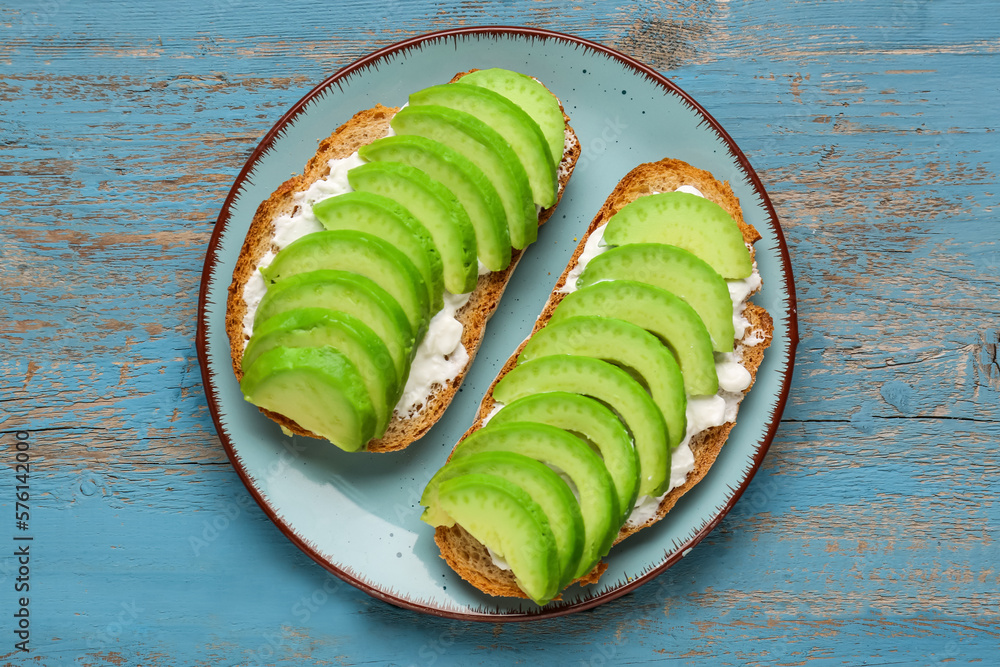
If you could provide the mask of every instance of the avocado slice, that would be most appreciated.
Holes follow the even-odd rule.
[[[503,206],[494,186],[482,170],[465,157],[441,143],[418,135],[397,135],[380,139],[359,149],[359,155],[365,160],[376,161],[400,162],[421,170],[450,189],[465,209],[475,231],[479,260],[492,271],[504,270],[511,262],[511,246]]]
[[[405,254],[377,236],[363,232],[347,230],[312,232],[296,240],[278,252],[271,264],[261,270],[266,282],[272,284],[297,274],[322,269],[335,269],[348,270],[371,279],[392,296],[405,312],[411,327],[418,339],[422,336],[430,319],[429,304],[426,286],[417,268]]]
[[[599,316],[616,318],[630,322],[652,333],[665,342],[677,358],[684,378],[686,395],[712,395],[718,392],[718,378],[715,367],[711,338],[704,324],[693,308],[673,293],[641,282],[625,280],[614,280],[594,284],[568,294],[555,309],[550,320],[550,325],[563,319],[579,316]]]
[[[437,313],[443,306],[443,268],[440,255],[428,230],[402,206],[392,199],[371,193],[354,191],[321,200],[313,205],[313,214],[326,230],[349,230],[366,232],[379,237],[396,247],[410,259],[420,272],[426,284],[431,313]]]
[[[376,414],[375,439],[383,435],[400,391],[391,357],[385,343],[362,321],[345,313],[319,308],[302,308],[283,312],[263,322],[255,329],[242,358],[243,368],[248,368],[263,353],[274,348],[323,347],[328,346],[338,350],[356,367],[364,383]]]
[[[549,467],[531,457],[509,451],[484,451],[479,453],[455,458],[439,470],[425,487],[419,503],[426,507],[421,519],[433,526],[445,524],[450,518],[441,510],[438,500],[439,485],[444,481],[460,475],[475,473],[487,474],[500,477],[521,487],[540,507],[547,518],[554,537],[562,574],[558,589],[572,582],[583,548],[584,524],[580,508],[575,497],[566,482]]]
[[[517,104],[498,93],[483,87],[458,82],[428,87],[409,95],[409,105],[437,105],[470,113],[497,131],[514,150],[525,169],[535,203],[543,207],[552,206],[556,200],[556,166],[547,143],[538,124]]]
[[[685,192],[666,192],[641,197],[624,206],[608,222],[604,234],[605,244],[617,246],[632,243],[665,243],[682,247],[704,260],[725,279],[740,279],[748,277],[752,271],[752,260],[739,226],[721,206],[703,197]]]
[[[558,391],[577,393],[590,396],[610,406],[620,417],[632,435],[639,465],[639,495],[659,495],[669,482],[670,456],[667,429],[660,410],[645,389],[625,371],[611,364],[595,358],[566,355],[553,355],[522,363],[510,370],[494,387],[493,395],[496,400],[506,404],[530,394]]]
[[[514,422],[495,426],[489,425],[473,432],[456,446],[451,460],[483,451],[509,451],[528,456],[556,468],[571,480],[578,496],[584,524],[584,543],[582,555],[573,575],[574,579],[587,573],[610,549],[619,529],[620,506],[612,478],[598,455],[581,439],[561,429],[544,424],[529,422]]]
[[[441,482],[438,494],[438,502],[442,510],[476,539],[494,552],[504,557],[514,575],[517,585],[537,604],[544,605],[558,593],[561,576],[555,538],[542,510],[529,494],[515,484],[499,477],[482,474],[466,474]]]
[[[536,121],[545,137],[554,162],[561,163],[565,142],[565,119],[559,101],[543,84],[527,75],[501,68],[490,68],[471,72],[460,79],[461,83],[475,85],[490,89],[510,99],[523,109]]]
[[[477,247],[474,230],[466,212],[452,192],[420,170],[398,162],[371,162],[351,169],[348,173],[348,182],[354,190],[368,192],[388,197],[396,201],[418,219],[429,232],[442,258],[445,288],[454,294],[470,293],[475,287],[478,279]]]
[[[608,317],[583,316],[560,319],[537,331],[528,341],[518,358],[519,363],[547,356],[565,354],[598,358],[629,370],[642,381],[662,414],[667,428],[667,439],[671,450],[679,444],[686,434],[686,398],[682,373],[674,356],[662,342],[644,329],[625,321]]]
[[[621,516],[618,523],[624,523],[632,510],[638,493],[638,461],[629,433],[617,416],[608,408],[597,400],[579,394],[564,392],[550,392],[525,396],[501,408],[492,418],[489,423],[493,425],[524,421],[546,424],[565,430],[585,439],[596,448],[613,480],[620,504]]]
[[[731,352],[734,347],[733,303],[726,282],[709,264],[690,252],[676,246],[657,243],[635,243],[609,249],[590,260],[578,281],[577,286],[584,287],[601,281],[620,279],[634,280],[663,288],[679,296],[692,306],[702,319],[712,338],[714,351]]]
[[[374,408],[359,372],[344,355],[331,347],[315,348],[295,348],[275,347],[261,354],[246,370],[240,385],[246,400],[264,409],[279,413],[291,419],[304,428],[328,440],[345,451],[358,451],[364,447],[375,431],[376,417]]]
[[[470,114],[437,105],[406,106],[393,117],[390,125],[398,135],[420,135],[440,142],[460,153],[479,167],[490,179],[501,199],[505,212],[511,244],[515,249],[522,249],[537,239],[538,218],[526,172],[515,152],[495,130]]]
[[[270,286],[265,293],[256,311],[254,325],[261,324],[277,314],[295,309],[309,307],[320,307],[347,313],[365,322],[385,344],[390,352],[398,381],[402,385],[406,381],[415,340],[405,313],[396,301],[373,281],[360,275],[346,271],[325,269],[291,276]]]

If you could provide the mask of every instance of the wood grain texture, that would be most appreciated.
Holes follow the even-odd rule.
[[[991,664],[1000,650],[1000,483],[1000,362],[997,111],[1000,20],[992,2],[749,0],[561,3],[550,0],[347,3],[257,3],[229,0],[156,4],[18,0],[0,8],[0,431],[6,464],[18,430],[30,433],[36,557],[32,571],[32,653],[17,654],[11,632],[16,565],[8,555],[0,563],[0,661],[12,665],[440,665],[573,664]],[[229,186],[263,133],[312,86],[363,54],[425,31],[480,24],[522,24],[569,32],[620,49],[668,74],[727,128],[761,175],[781,218],[795,269],[801,337],[790,403],[764,466],[730,516],[677,566],[627,597],[584,614],[524,625],[483,626],[420,616],[388,606],[330,577],[285,539],[250,500],[219,445],[205,402],[193,340],[198,287],[207,240]],[[0,477],[0,517],[12,515],[15,479],[5,466]]]

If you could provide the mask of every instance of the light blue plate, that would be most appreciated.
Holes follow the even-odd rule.
[[[760,181],[733,140],[692,99],[654,71],[616,52],[574,37],[526,28],[470,28],[418,37],[374,53],[330,77],[289,111],[262,141],[234,185],[216,225],[205,266],[199,310],[198,347],[210,409],[229,456],[253,496],[283,532],[319,564],[376,597],[401,606],[443,616],[492,621],[539,618],[592,607],[622,595],[669,567],[716,525],[741,494],[761,462],[775,432],[788,390],[797,336],[794,293],[789,261],[778,221]],[[667,157],[679,158],[729,181],[742,202],[745,216],[764,236],[755,249],[765,288],[755,299],[775,320],[774,339],[732,435],[709,475],[662,522],[615,547],[607,559],[608,569],[597,586],[569,588],[560,601],[541,608],[527,601],[487,597],[466,584],[444,564],[433,541],[433,529],[419,520],[418,499],[425,484],[472,421],[478,402],[504,360],[523,341],[583,232],[617,181],[635,165]],[[448,81],[458,70],[504,67],[537,76],[562,100],[584,151],[560,206],[523,258],[491,323],[474,366],[447,414],[424,438],[402,452],[390,454],[348,454],[310,439],[284,437],[275,425],[243,400],[231,369],[224,322],[227,291],[238,254],[255,209],[290,174],[300,172],[320,141],[357,111],[379,104],[400,105],[417,88]]]

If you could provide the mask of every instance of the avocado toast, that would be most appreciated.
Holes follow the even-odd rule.
[[[761,286],[752,255],[759,233],[743,219],[739,203],[728,184],[682,161],[666,159],[638,166],[619,182],[587,229],[528,338],[507,361],[483,399],[474,423],[423,492],[424,520],[433,525],[442,557],[460,576],[487,594],[527,598],[544,605],[572,582],[595,583],[606,568],[602,560],[614,544],[664,518],[677,501],[706,475],[734,427],[740,400],[750,390],[774,329],[768,312],[748,300]],[[532,486],[517,483],[540,463],[554,475],[531,474]]]
[[[258,207],[242,248],[228,293],[226,324],[234,372],[246,397],[287,433],[326,438],[343,449],[382,452],[402,449],[421,437],[437,422],[457,391],[476,354],[486,326],[522,253],[557,206],[579,155],[580,147],[558,100],[533,78],[505,70],[482,70],[457,74],[450,83],[415,92],[404,109],[378,105],[355,115],[324,140],[301,174],[288,180]]]

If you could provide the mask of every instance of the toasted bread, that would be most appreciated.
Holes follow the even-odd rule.
[[[761,238],[757,230],[744,220],[739,202],[728,183],[716,180],[710,173],[678,160],[665,159],[657,162],[642,164],[631,171],[619,182],[589,226],[535,324],[532,333],[544,327],[565,295],[564,289],[571,270],[577,263],[591,234],[626,204],[642,196],[676,190],[682,186],[694,186],[708,199],[722,206],[739,225],[746,243],[750,245]],[[435,528],[435,539],[446,562],[465,580],[489,595],[528,598],[517,585],[513,573],[498,566],[487,549],[459,525]],[[684,483],[670,490],[660,501],[653,515],[638,523],[625,523],[615,541],[615,545],[630,535],[661,520],[685,493],[705,477],[725,443],[735,422],[728,422],[693,435],[689,443],[695,462]],[[736,354],[753,379],[743,394],[750,390],[773,334],[773,322],[766,310],[748,301],[743,315],[750,323],[740,340],[736,341]],[[491,394],[494,387],[516,364],[525,340],[510,357],[486,393],[473,424],[463,437],[484,426],[497,405]],[[577,583],[595,584],[608,565],[602,561]]]
[[[387,135],[391,119],[399,108],[377,105],[370,109],[360,111],[320,143],[316,152],[306,165],[302,173],[284,182],[258,207],[244,241],[228,291],[226,318],[226,331],[229,338],[232,364],[237,380],[243,379],[242,356],[249,338],[243,324],[249,310],[244,295],[248,283],[267,254],[277,252],[274,221],[284,215],[291,215],[298,211],[300,194],[330,173],[330,161],[350,157],[361,147]],[[367,451],[385,452],[403,449],[424,435],[440,418],[455,395],[472,363],[484,336],[486,323],[494,312],[522,253],[514,249],[510,265],[506,269],[481,275],[467,302],[455,315],[463,327],[461,342],[468,354],[467,364],[444,385],[435,385],[428,400],[405,414],[394,413],[383,436],[368,443]],[[558,196],[556,204],[539,212],[538,223],[542,224],[550,217],[561,198],[580,153],[580,145],[565,113],[566,139],[564,152],[558,167]],[[262,409],[263,413],[280,425],[285,432],[319,438],[283,415]],[[468,73],[456,74],[452,82]]]

